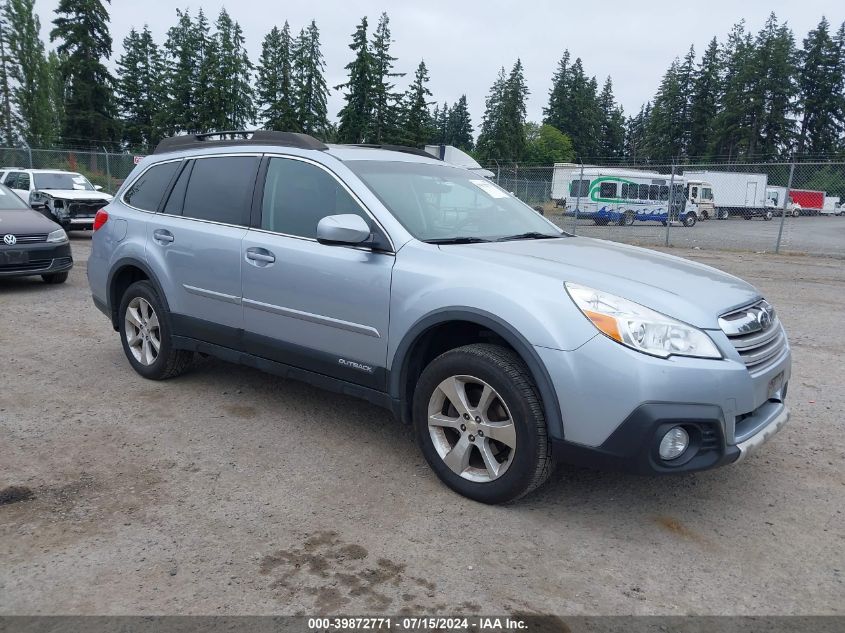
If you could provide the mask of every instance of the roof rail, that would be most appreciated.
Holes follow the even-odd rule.
[[[425,151],[425,150],[414,147],[400,145],[386,144],[351,144],[351,146],[365,148],[380,149],[405,153],[426,157],[439,160],[439,158]]]
[[[180,135],[162,139],[156,147],[153,153],[158,154],[202,147],[217,147],[247,145],[278,145],[302,149],[323,150],[329,149],[326,145],[317,139],[307,134],[266,130],[238,130],[236,131],[225,131]]]

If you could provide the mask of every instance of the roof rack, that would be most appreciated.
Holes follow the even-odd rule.
[[[153,153],[158,154],[202,147],[215,147],[249,145],[278,145],[302,149],[321,150],[329,149],[326,145],[317,139],[307,134],[266,130],[236,130],[182,135],[165,138],[160,141]]]
[[[425,151],[425,150],[414,147],[400,145],[384,144],[353,144],[350,146],[365,148],[380,149],[405,153],[426,157],[439,160],[439,158]]]

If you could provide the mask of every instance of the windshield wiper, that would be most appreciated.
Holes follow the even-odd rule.
[[[530,232],[502,237],[495,240],[499,242],[515,240],[538,239],[551,239],[561,237],[563,236],[560,234],[552,235],[534,231],[536,232]]]
[[[457,236],[459,237],[443,238],[426,240],[422,240],[426,243],[439,245],[443,244],[460,244],[483,243],[487,243],[492,240],[482,238],[467,236]]]

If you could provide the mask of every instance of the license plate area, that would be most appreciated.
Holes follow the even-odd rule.
[[[767,399],[770,399],[778,395],[783,386],[784,378],[784,372],[782,371],[770,379],[767,388]]]
[[[24,264],[29,262],[29,255],[28,251],[20,250],[2,250],[0,253],[0,263],[7,265],[11,265]]]

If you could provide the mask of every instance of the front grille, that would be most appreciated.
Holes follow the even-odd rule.
[[[92,217],[101,209],[105,206],[105,202],[101,200],[97,201],[78,201],[66,203],[69,215],[72,217],[76,216],[85,217],[91,216]]]
[[[0,272],[7,272],[28,271],[39,270],[49,268],[52,263],[53,259],[45,259],[41,260],[31,260],[25,263],[7,264],[0,264]]]
[[[771,306],[764,300],[722,316],[719,320],[720,325],[739,354],[749,371],[757,372],[764,369],[780,356],[786,344],[786,337],[783,329]]]
[[[13,234],[16,239],[16,244],[24,244],[33,243],[46,242],[47,238],[47,234]],[[6,244],[3,240],[6,234],[0,234],[0,246],[5,246]]]

